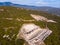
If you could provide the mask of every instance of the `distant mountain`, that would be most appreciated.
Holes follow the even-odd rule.
[[[37,8],[37,10],[46,11],[46,12],[58,15],[60,15],[60,8],[49,7],[43,6],[44,7]]]
[[[49,7],[45,6],[34,6],[24,5],[16,4],[9,2],[0,2],[0,6],[11,6],[24,8],[29,9],[42,11],[47,12],[53,14],[60,15],[60,8]]]
[[[0,2],[0,6],[12,6],[10,5],[14,3],[9,2]]]

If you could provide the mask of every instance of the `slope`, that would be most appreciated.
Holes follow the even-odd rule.
[[[60,33],[60,17],[50,14],[46,13],[41,11],[31,10],[20,8],[7,6],[0,6],[0,45],[23,45],[23,44],[25,41],[21,39],[16,40],[16,35],[17,35],[19,31],[21,26],[23,25],[21,24],[28,23],[33,23],[41,27],[41,28],[45,28],[46,27],[46,23],[47,23],[48,28],[52,30],[53,32],[45,41],[46,45],[59,45],[60,43],[60,35],[59,37]],[[43,16],[49,19],[51,19],[57,22],[59,23],[49,23],[43,21],[37,21],[30,16],[30,14],[34,14]],[[29,21],[30,20],[32,21]]]

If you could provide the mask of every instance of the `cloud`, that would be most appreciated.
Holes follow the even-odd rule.
[[[0,2],[4,2],[8,0],[0,0]]]
[[[36,4],[40,4],[44,5],[48,3],[46,2],[36,2]]]
[[[39,1],[34,3],[38,6],[39,6],[43,5],[41,6],[46,5],[49,3],[43,1]]]

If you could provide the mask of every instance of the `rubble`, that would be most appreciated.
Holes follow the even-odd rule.
[[[47,19],[48,18],[38,15],[30,14],[32,18],[33,17],[35,20],[40,21],[44,21],[49,22],[58,23],[56,21]]]
[[[50,30],[45,28],[43,29],[36,25],[32,23],[28,23],[30,24],[23,24],[23,25],[20,30],[17,36],[17,38],[23,39],[27,42],[28,42],[29,45],[45,45],[44,40],[53,32]],[[25,44],[24,43],[24,45],[25,45]]]

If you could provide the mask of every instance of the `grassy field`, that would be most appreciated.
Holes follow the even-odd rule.
[[[23,9],[24,8],[11,7],[5,6],[1,6],[0,9],[0,45],[23,45],[25,41],[21,39],[16,40],[16,37],[22,25],[22,24],[27,23],[33,23],[41,27],[41,28],[45,28],[46,27],[46,23],[41,21],[29,21],[31,22],[27,21],[21,21],[23,20],[34,20],[30,15],[30,14],[34,14],[41,15],[49,19],[55,20],[57,23],[47,23],[47,25],[49,28],[50,29],[54,32],[47,38],[46,39],[45,41],[46,45],[60,45],[60,17],[57,16],[52,14],[49,14],[45,12],[33,10]],[[4,39],[4,35],[8,35],[9,38],[5,37]],[[20,20],[20,21],[18,20],[19,18]],[[7,18],[8,18],[8,19],[7,20]],[[9,19],[10,18],[12,19]]]

